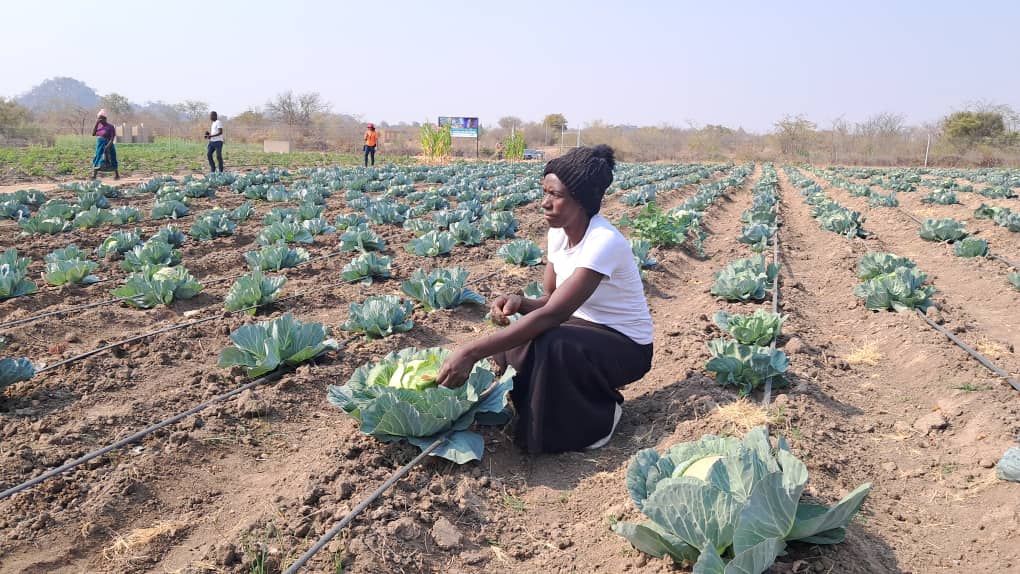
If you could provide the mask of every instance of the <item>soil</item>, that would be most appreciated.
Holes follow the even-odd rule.
[[[919,240],[912,220],[890,208],[878,208],[820,181],[831,198],[868,214],[869,239],[854,242],[820,229],[800,195],[780,171],[783,226],[780,231],[782,311],[789,315],[779,346],[791,356],[790,387],[778,391],[768,412],[745,411],[766,419],[809,467],[809,497],[831,504],[864,481],[875,485],[844,543],[834,546],[792,545],[773,572],[1020,572],[1020,485],[998,481],[991,466],[1020,433],[1018,393],[912,314],[868,312],[852,294],[857,261],[868,250],[887,250],[912,257],[937,287],[937,319],[1016,376],[1020,293],[1003,288],[1006,269],[997,262],[956,259],[944,246]],[[0,572],[134,572],[278,572],[417,452],[412,446],[379,443],[359,433],[356,422],[325,401],[326,386],[344,383],[356,367],[403,346],[453,346],[490,332],[481,308],[467,306],[448,311],[416,312],[412,331],[377,341],[354,340],[335,353],[0,503]],[[485,429],[486,459],[461,466],[429,458],[375,503],[308,565],[307,572],[390,573],[671,572],[688,570],[638,553],[608,528],[614,520],[640,520],[623,484],[628,461],[639,448],[664,448],[708,434],[741,434],[748,419],[725,415],[737,396],[705,374],[706,341],[721,335],[709,318],[718,309],[747,312],[758,306],[726,304],[708,294],[714,272],[750,251],[736,240],[760,165],[741,190],[723,196],[706,214],[705,258],[681,249],[655,250],[660,266],[648,273],[647,294],[656,328],[653,368],[644,379],[628,386],[620,426],[609,445],[596,451],[536,456],[522,454],[510,441],[511,428]],[[394,279],[366,286],[337,283],[346,254],[289,271],[284,295],[298,295],[253,318],[233,315],[106,352],[9,387],[0,398],[0,489],[9,487],[241,384],[247,379],[216,367],[216,358],[237,326],[286,312],[339,329],[349,304],[368,295],[399,292],[399,284],[414,268],[461,265],[470,269],[475,289],[488,299],[541,278],[541,268],[510,269],[492,257],[499,241],[457,250],[448,257],[433,261],[411,256],[402,247],[414,234],[379,225],[394,259]],[[46,364],[123,338],[197,317],[217,316],[230,281],[221,281],[191,300],[145,311],[109,305],[4,330],[11,342],[3,352]],[[184,265],[203,282],[243,272],[267,203],[233,237],[184,244]],[[0,316],[7,320],[106,298],[122,276],[117,261],[105,261],[97,274],[113,281],[83,288],[44,289],[40,295],[0,302]],[[13,228],[0,228],[0,249],[15,247],[39,263],[46,252],[70,243],[93,249],[113,230],[106,228],[50,237],[20,237]],[[544,243],[545,224],[533,205],[516,209],[522,236]],[[1003,255],[1018,241],[993,223],[969,221]],[[192,208],[237,206],[242,198],[223,190]],[[336,236],[320,236],[309,249],[313,256],[336,251]],[[609,197],[602,212],[612,220],[636,211]],[[663,207],[678,206],[694,187],[659,194]],[[904,208],[922,216],[920,194],[899,194]],[[936,209],[966,219],[980,201],[967,204]],[[339,193],[328,201],[327,219],[344,211]],[[148,234],[157,226],[138,224]]]

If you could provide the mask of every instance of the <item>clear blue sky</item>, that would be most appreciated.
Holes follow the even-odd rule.
[[[563,112],[572,126],[594,120],[638,125],[718,123],[764,132],[782,115],[801,113],[825,127],[840,114],[851,122],[882,111],[903,113],[912,124],[935,119],[970,100],[983,99],[1020,108],[1017,25],[1020,20],[1020,3],[1007,1],[770,1],[713,2],[628,0],[571,2],[516,0],[510,2],[249,0],[245,1],[4,1],[0,95],[14,96],[52,76],[72,76],[103,93],[118,92],[134,101],[199,99],[230,116],[286,90],[320,92],[336,111],[358,115],[367,121],[433,120],[437,115],[472,115],[489,125],[505,114],[539,121],[546,113]]]

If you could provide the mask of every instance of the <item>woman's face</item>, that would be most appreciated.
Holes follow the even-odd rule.
[[[545,218],[550,227],[555,228],[567,227],[575,222],[587,221],[588,217],[582,205],[572,195],[566,187],[555,174],[550,173],[544,176],[542,181],[544,196],[542,203]]]

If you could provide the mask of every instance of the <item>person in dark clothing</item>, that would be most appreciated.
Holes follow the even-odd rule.
[[[214,152],[218,163],[219,171],[223,173],[223,165],[222,152],[224,141],[222,123],[219,119],[216,111],[211,111],[210,116],[211,126],[209,131],[205,133],[205,137],[208,141],[207,150],[207,157],[210,167],[211,172],[216,172],[217,167],[214,161]]]
[[[108,123],[105,109],[101,109],[97,115],[97,121],[92,131],[92,135],[98,137],[93,162],[93,171],[92,178],[96,180],[99,170],[113,170],[115,174],[115,179],[119,179],[119,168],[117,159],[115,142],[116,130],[112,124]]]
[[[639,272],[626,238],[607,220],[598,214],[605,191],[613,181],[614,153],[607,145],[577,148],[546,164],[542,183],[545,194],[542,205],[548,226],[548,260],[544,276],[545,296],[531,300],[518,295],[501,295],[491,304],[491,316],[495,323],[508,324],[508,317],[519,312],[523,316],[507,328],[454,349],[442,366],[436,382],[454,388],[464,383],[475,363],[489,356],[500,368],[510,363],[516,371],[511,397],[518,419],[515,442],[529,452],[558,452],[600,447],[609,442],[622,414],[620,388],[643,377],[651,368],[653,327]]]

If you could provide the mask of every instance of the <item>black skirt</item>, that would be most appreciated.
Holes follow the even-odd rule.
[[[516,370],[511,398],[518,416],[515,441],[522,448],[533,453],[549,453],[580,450],[609,434],[612,428],[616,404],[624,402],[618,389],[641,378],[650,370],[653,344],[641,345],[612,328],[577,318],[572,319],[542,334],[530,342],[507,352],[507,360]]]

